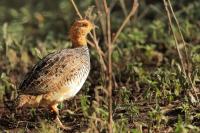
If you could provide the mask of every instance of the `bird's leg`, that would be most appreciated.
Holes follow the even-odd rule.
[[[70,130],[70,127],[67,127],[63,125],[59,118],[59,111],[57,106],[59,105],[57,104],[52,105],[50,107],[52,112],[55,113],[55,116],[54,120],[58,126],[59,125],[62,129],[66,130]]]

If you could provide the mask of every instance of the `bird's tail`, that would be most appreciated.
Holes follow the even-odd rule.
[[[4,106],[10,110],[10,111],[15,112],[17,108],[18,109],[24,107],[38,107],[40,102],[41,102],[42,98],[42,95],[35,96],[33,95],[25,95],[21,94],[21,95],[14,89],[15,90],[5,89],[5,92],[3,97],[4,105]]]

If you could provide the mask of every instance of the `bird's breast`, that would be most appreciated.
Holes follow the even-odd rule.
[[[69,89],[68,93],[66,93],[64,97],[66,97],[63,99],[67,99],[72,97],[76,95],[79,91],[83,85],[87,78],[89,73],[90,67],[88,66],[84,66],[83,64],[82,68],[75,72],[71,74],[71,77],[69,74],[69,80],[66,81],[64,85],[64,88]]]

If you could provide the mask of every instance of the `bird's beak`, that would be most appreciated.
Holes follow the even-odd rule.
[[[99,26],[95,25],[94,24],[94,29],[99,29]]]
[[[99,27],[97,25],[93,24],[92,25],[91,29],[99,29]]]
[[[98,29],[100,28],[96,25],[93,25],[93,29]]]

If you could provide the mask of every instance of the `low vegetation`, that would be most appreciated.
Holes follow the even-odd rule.
[[[200,132],[200,43],[200,3],[196,0],[191,1],[181,0],[171,1],[173,12],[167,11],[163,1],[156,0],[144,1],[139,1],[138,12],[126,23],[126,27],[121,31],[118,38],[112,46],[113,50],[111,54],[112,64],[112,115],[110,115],[108,81],[107,70],[105,72],[101,57],[107,66],[109,62],[107,59],[108,53],[108,49],[102,29],[101,22],[97,9],[91,6],[97,4],[91,0],[87,0],[83,2],[77,2],[77,6],[82,15],[85,14],[93,20],[95,24],[99,26],[97,30],[98,47],[101,49],[103,54],[99,50],[96,45],[89,45],[91,57],[91,71],[87,80],[82,89],[75,98],[60,104],[61,113],[61,118],[64,123],[72,127],[72,132],[108,132],[109,128],[108,124],[112,124],[113,131],[117,133],[129,132],[133,133],[148,132],[165,132],[188,133],[195,133]],[[15,97],[17,88],[20,82],[31,67],[38,61],[47,54],[60,49],[72,47],[68,35],[68,30],[73,21],[79,18],[71,2],[66,0],[54,1],[45,1],[21,0],[20,2],[12,0],[1,0],[0,5],[0,23],[1,27],[0,32],[0,130],[14,132],[63,132],[52,122],[51,113],[45,109],[28,109],[20,110],[15,113],[8,111],[3,104],[3,95],[7,92],[11,92],[11,98]],[[113,0],[109,6],[111,10],[111,38],[113,38],[121,24],[127,16],[132,7],[132,1],[125,2],[124,0],[115,1]],[[169,23],[169,17],[167,13],[171,14],[172,24]],[[178,22],[178,26],[173,14],[174,13]],[[90,36],[89,41],[94,41]],[[112,117],[112,123],[108,120]],[[105,15],[102,10],[101,15]],[[177,38],[177,44],[174,42]]]

